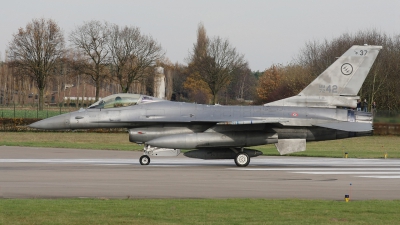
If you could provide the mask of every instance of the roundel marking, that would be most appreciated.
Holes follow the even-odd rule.
[[[342,74],[346,75],[350,75],[353,71],[353,69],[352,65],[348,63],[344,63],[341,67],[341,70]]]

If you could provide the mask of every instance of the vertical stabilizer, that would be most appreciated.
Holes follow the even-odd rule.
[[[383,46],[371,46],[367,45],[361,46],[355,45],[348,50],[312,82],[296,96],[265,104],[266,105],[302,106],[317,107],[335,107],[339,106],[348,107],[356,107],[356,99],[358,99],[357,95],[376,58]]]

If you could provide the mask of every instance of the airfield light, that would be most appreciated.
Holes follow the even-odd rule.
[[[381,148],[384,155],[384,159],[387,159],[388,155],[387,151],[384,151],[384,147],[382,144]]]
[[[349,195],[345,195],[345,201],[348,202],[349,202],[350,198],[349,199]]]
[[[351,191],[352,193],[352,183],[350,183],[349,192],[350,194],[346,194],[345,197],[345,201],[348,202],[350,201]]]

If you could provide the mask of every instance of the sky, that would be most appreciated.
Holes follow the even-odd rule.
[[[95,20],[113,23],[123,26],[135,26],[140,28],[143,34],[150,35],[160,43],[166,52],[166,56],[173,63],[187,64],[186,59],[191,51],[196,40],[196,35],[198,24],[203,23],[209,37],[219,36],[224,39],[228,39],[230,43],[239,53],[243,54],[252,71],[263,71],[274,64],[286,64],[291,62],[300,52],[307,42],[330,40],[339,36],[344,33],[355,33],[361,30],[368,30],[373,29],[391,36],[400,35],[400,0],[278,0],[274,1],[264,0],[201,0],[196,1],[186,0],[44,0],[15,0],[9,1],[1,0],[0,9],[0,60],[5,60],[5,52],[13,34],[17,32],[20,27],[24,27],[35,18],[52,19],[58,23],[64,33],[67,44],[69,34],[72,30],[86,21]]]

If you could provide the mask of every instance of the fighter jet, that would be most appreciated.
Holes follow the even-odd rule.
[[[274,144],[281,155],[302,151],[306,150],[306,142],[339,139],[359,136],[370,135],[372,131],[372,114],[353,110],[359,97],[357,95],[382,46],[361,45],[353,46],[340,57],[304,89],[298,95],[259,106],[236,106],[206,105],[193,103],[175,102],[138,94],[115,94],[104,98],[85,109],[45,119],[31,124],[32,128],[52,130],[107,128],[127,128],[129,132],[129,141],[144,145],[143,154],[139,159],[140,165],[148,165],[152,156],[176,156],[180,154],[181,149],[185,149],[184,156],[203,159],[233,159],[237,166],[242,167],[249,165],[251,157],[260,156],[262,152],[245,147],[269,144]]]

